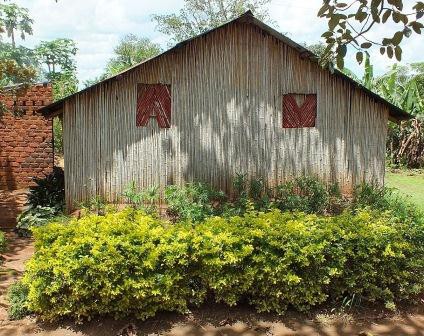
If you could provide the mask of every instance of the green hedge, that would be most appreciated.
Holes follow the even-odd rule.
[[[249,213],[242,217],[221,218],[212,217],[196,225],[189,223],[172,224],[145,215],[138,211],[128,210],[103,216],[91,215],[65,224],[55,223],[35,229],[36,253],[27,266],[22,282],[29,288],[27,307],[48,320],[65,316],[85,318],[100,314],[125,315],[134,314],[140,318],[146,318],[164,310],[184,312],[189,305],[202,302],[208,295],[231,305],[246,299],[260,311],[273,311],[283,314],[289,305],[301,311],[322,303],[354,297],[363,301],[380,301],[392,308],[395,303],[413,298],[423,291],[424,281],[424,226],[422,222],[400,222],[391,214],[362,210],[333,217],[327,217],[297,213],[286,213],[276,210],[266,213]]]

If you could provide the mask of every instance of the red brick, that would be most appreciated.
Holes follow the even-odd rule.
[[[32,184],[32,177],[40,177],[49,172],[53,166],[52,133],[52,122],[44,118],[40,113],[36,113],[37,109],[49,103],[52,99],[51,85],[34,85],[21,97],[17,101],[20,109],[26,112],[22,117],[14,117],[10,112],[5,114],[0,122],[0,189],[17,188],[25,188]],[[2,102],[11,109],[15,99],[10,94],[0,97]]]

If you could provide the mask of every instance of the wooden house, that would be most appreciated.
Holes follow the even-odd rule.
[[[179,44],[165,52],[128,70],[44,108],[43,112],[48,116],[63,115],[66,192],[68,206],[94,195],[101,195],[109,201],[117,201],[128,184],[133,181],[142,188],[195,181],[207,182],[217,188],[231,193],[233,178],[237,172],[262,177],[269,186],[295,176],[313,175],[329,183],[337,182],[347,193],[357,184],[364,181],[384,183],[385,149],[388,120],[398,121],[410,117],[406,113],[360,85],[337,70],[332,72],[319,66],[315,56],[307,50],[263,23],[248,12],[233,21]]]

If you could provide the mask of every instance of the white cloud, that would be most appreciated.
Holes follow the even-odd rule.
[[[80,81],[92,78],[101,74],[108,60],[113,55],[113,48],[122,36],[132,33],[148,37],[166,47],[167,37],[157,32],[151,18],[153,14],[173,13],[183,6],[184,0],[159,0],[155,1],[137,0],[59,0],[56,4],[55,0],[15,0],[19,5],[29,8],[31,15],[34,19],[34,35],[29,37],[25,43],[28,47],[36,45],[39,41],[62,37],[72,38],[76,41],[79,49],[77,60]],[[326,21],[318,18],[316,14],[322,2],[321,0],[272,0],[270,8],[271,17],[278,24],[278,29],[297,42],[314,43],[320,41],[320,36],[326,28]],[[424,39],[420,36],[414,35],[413,39],[406,40],[403,44],[404,52],[403,56],[404,62],[420,61],[424,52]],[[386,70],[393,63],[386,58],[381,56],[378,51],[371,53],[376,72],[380,73]],[[354,53],[350,53],[346,64],[355,71],[361,71],[354,60]],[[372,36],[381,36],[382,33],[387,34],[387,30],[394,27],[378,26]]]

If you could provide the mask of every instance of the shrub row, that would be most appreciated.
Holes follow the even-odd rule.
[[[259,311],[272,311],[283,313],[290,306],[303,312],[322,303],[354,297],[359,300],[384,302],[391,309],[395,303],[412,298],[424,290],[424,225],[422,221],[400,221],[390,213],[380,213],[369,210],[360,210],[332,217],[283,212],[276,210],[265,213],[249,212],[241,217],[236,216],[228,218],[212,217],[194,225],[190,222],[173,224],[154,218],[134,209],[127,209],[120,212],[109,213],[104,216],[90,215],[65,223],[54,223],[35,229],[36,253],[29,262],[22,281],[28,290],[26,307],[46,319],[54,319],[66,316],[81,319],[108,313],[117,317],[133,314],[140,318],[154,316],[158,310],[185,312],[188,306],[201,303],[208,297],[233,305],[246,299]]]

